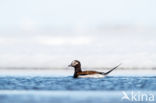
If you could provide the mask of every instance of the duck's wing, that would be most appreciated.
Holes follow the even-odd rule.
[[[76,73],[79,75],[87,75],[98,74],[102,74],[102,72],[92,71],[84,71]]]

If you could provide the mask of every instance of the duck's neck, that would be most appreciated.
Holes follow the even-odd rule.
[[[75,73],[82,72],[80,65],[79,67],[75,67]]]
[[[81,72],[82,72],[81,67],[82,66],[77,66],[76,68],[75,66],[75,71],[73,77],[76,78],[78,77],[78,73]]]

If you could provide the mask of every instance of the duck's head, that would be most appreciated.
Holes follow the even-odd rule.
[[[81,68],[81,64],[80,61],[76,60],[74,60],[74,62],[73,60],[69,66],[68,64],[69,67],[80,68]]]

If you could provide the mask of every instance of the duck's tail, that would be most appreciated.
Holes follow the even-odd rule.
[[[102,74],[107,75],[110,73],[122,64],[120,62],[120,64],[108,71],[108,72]]]

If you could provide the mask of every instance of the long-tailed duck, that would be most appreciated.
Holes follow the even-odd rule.
[[[73,78],[96,78],[105,77],[107,75],[119,66],[120,64],[113,68],[107,72],[106,73],[102,72],[94,71],[82,71],[81,69],[81,65],[80,61],[76,60],[72,61],[72,63],[68,66],[70,67],[74,67],[75,68],[75,72],[74,73]]]

